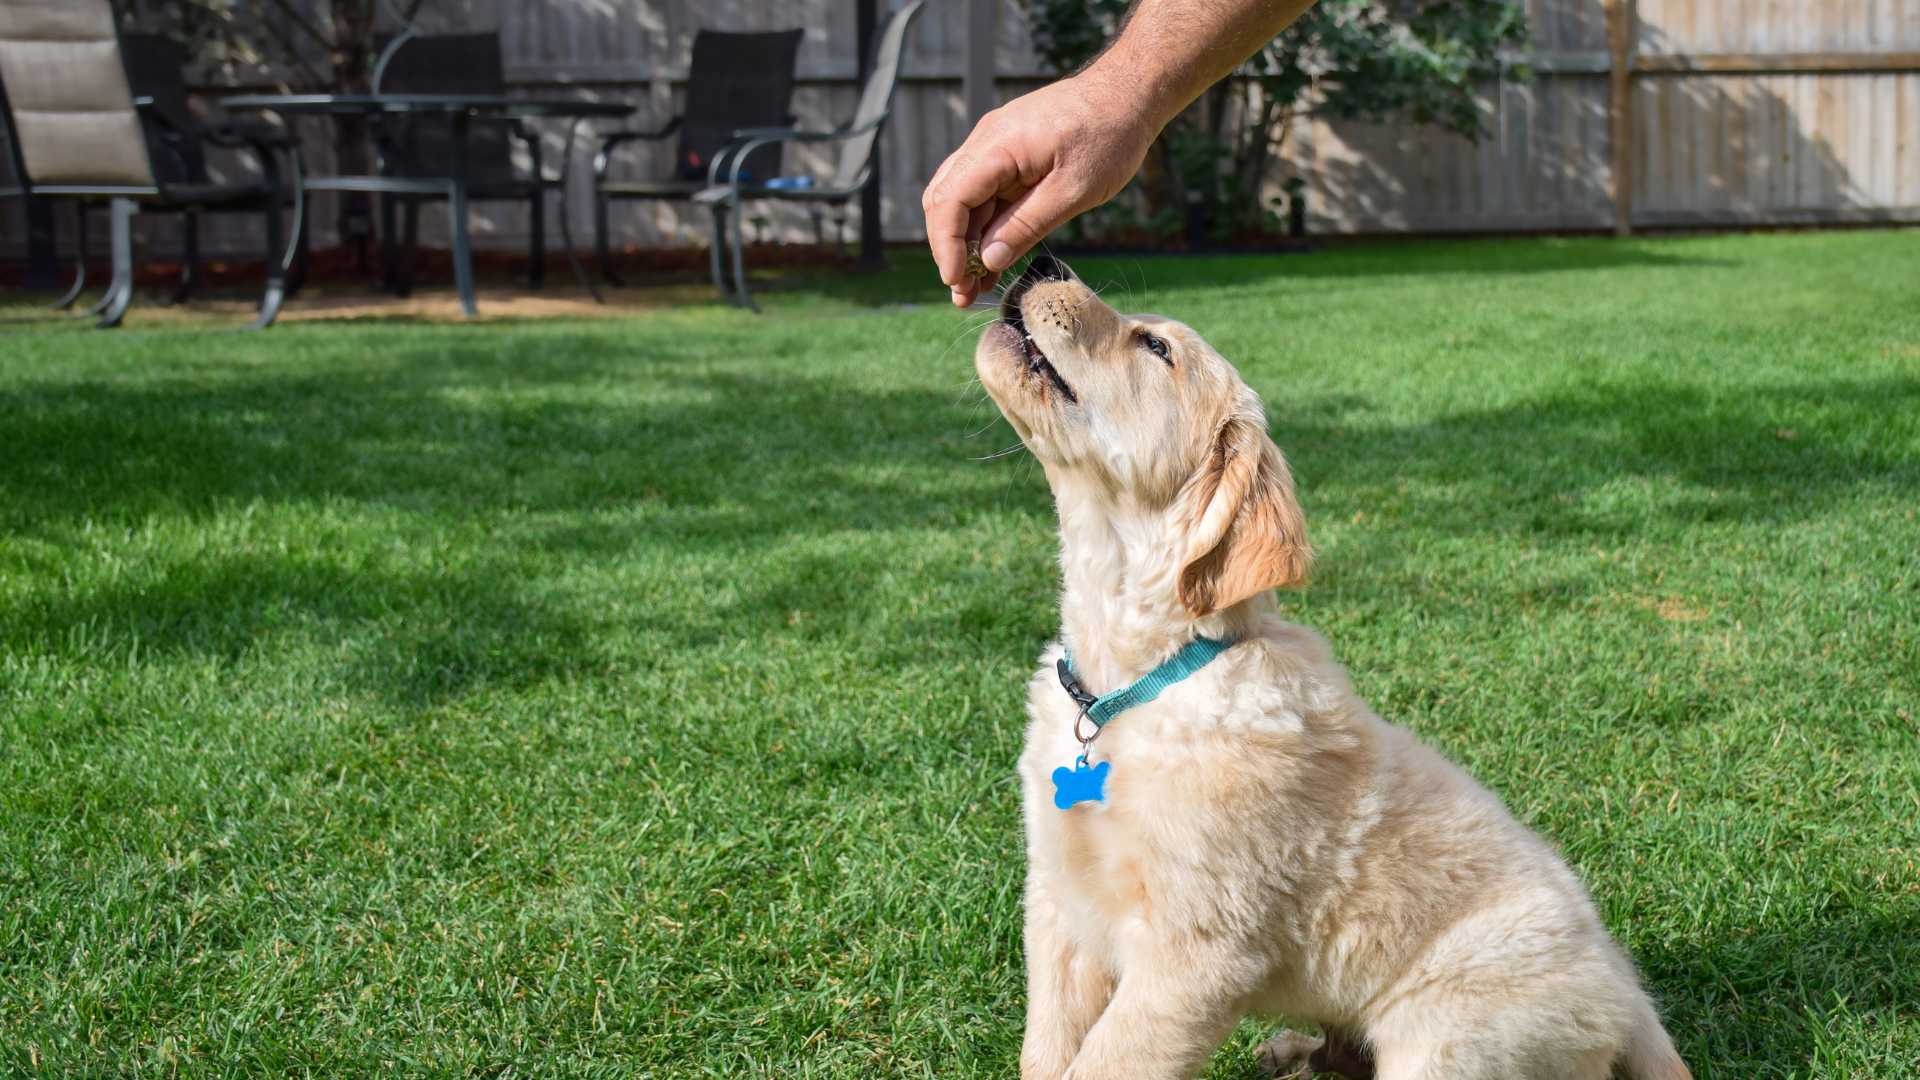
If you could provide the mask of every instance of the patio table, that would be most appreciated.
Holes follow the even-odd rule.
[[[286,95],[242,95],[223,98],[220,105],[229,110],[265,109],[285,116],[327,114],[440,113],[449,116],[452,148],[445,177],[331,176],[300,177],[303,191],[320,191],[444,195],[449,202],[455,278],[464,314],[477,315],[472,268],[467,190],[468,138],[473,118],[516,119],[559,118],[569,120],[559,179],[562,235],[573,271],[597,301],[601,296],[574,253],[567,204],[567,182],[573,141],[580,122],[590,118],[619,118],[633,113],[634,105],[575,97],[522,98],[492,95],[428,94],[294,94]]]

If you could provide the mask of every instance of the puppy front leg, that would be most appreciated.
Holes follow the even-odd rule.
[[[1028,990],[1027,1019],[1020,1064],[1022,1080],[1060,1080],[1088,1032],[1112,996],[1113,980],[1068,936],[1057,907],[1044,888],[1030,882],[1026,897],[1025,944]]]
[[[1112,1001],[1086,1036],[1067,1073],[1067,1080],[1182,1080],[1195,1074],[1239,1019],[1238,994],[1224,964],[1209,963],[1201,956],[1166,957],[1157,962],[1129,967],[1120,980]]]

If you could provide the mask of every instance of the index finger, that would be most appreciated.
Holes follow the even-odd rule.
[[[982,155],[965,144],[942,164],[923,195],[928,242],[943,282],[955,289],[967,288],[973,280],[967,272],[967,242],[973,238],[974,210],[992,201],[1006,189],[1018,187],[1021,179],[1016,165],[1003,150]]]

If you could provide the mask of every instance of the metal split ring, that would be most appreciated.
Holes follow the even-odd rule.
[[[1081,725],[1083,720],[1089,719],[1089,708],[1084,706],[1076,717],[1073,732],[1075,738],[1081,745],[1084,751],[1103,730],[1102,726],[1096,722],[1094,731],[1089,735],[1081,735]]]

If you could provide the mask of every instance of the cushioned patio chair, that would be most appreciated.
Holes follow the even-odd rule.
[[[270,326],[283,301],[285,274],[295,248],[283,243],[281,153],[300,168],[291,143],[269,129],[178,129],[148,98],[135,96],[109,0],[8,0],[0,5],[0,73],[15,173],[23,194],[72,200],[79,214],[87,202],[107,201],[111,211],[112,279],[98,311],[102,328],[120,324],[133,296],[132,216],[143,207],[177,210],[260,212],[266,223],[268,280],[254,327]],[[200,143],[249,149],[259,162],[261,177],[228,183],[196,180],[186,155]],[[292,189],[296,234],[302,211],[296,183]]]
[[[606,135],[594,161],[596,262],[603,277],[614,286],[623,283],[611,266],[608,205],[614,200],[688,201],[709,185],[710,167],[719,154],[737,139],[740,129],[789,128],[795,122],[790,107],[802,30],[738,33],[701,29],[695,36],[688,72],[684,108],[660,128],[650,131],[618,131]],[[616,178],[610,174],[615,151],[623,145],[661,140],[678,135],[674,166],[666,177]],[[741,169],[746,176],[773,177],[781,170],[781,146],[771,143],[748,156]]]
[[[875,179],[873,164],[880,148],[880,136],[888,117],[908,33],[925,0],[914,0],[891,13],[875,38],[872,62],[853,116],[845,126],[832,131],[807,131],[792,127],[737,131],[738,139],[715,157],[709,171],[709,185],[694,198],[696,203],[712,209],[713,239],[709,250],[713,282],[730,301],[754,309],[743,262],[744,203],[750,200],[783,201],[844,208]],[[821,181],[810,177],[783,177],[755,169],[755,156],[770,147],[789,142],[839,145],[833,174]],[[722,255],[731,232],[731,282]]]
[[[15,138],[10,128],[10,111],[7,105],[3,81],[0,81],[0,142],[6,146],[5,158],[0,158],[0,197],[18,198],[29,202],[28,213],[32,213],[31,203],[36,202],[45,207],[48,213],[48,228],[52,229],[52,208],[57,200],[45,197],[31,201],[24,181],[18,175],[17,155],[14,151]],[[79,232],[75,275],[69,287],[50,307],[55,310],[64,310],[71,307],[84,290],[87,276],[85,232],[86,218],[80,200],[71,200],[78,211],[74,216]]]
[[[373,79],[374,93],[505,95],[507,90],[501,41],[497,32],[433,35],[403,34],[387,47],[377,64]],[[539,289],[545,282],[545,195],[560,183],[544,175],[540,140],[526,125],[512,119],[480,118],[473,124],[468,137],[469,201],[526,201],[530,218],[529,285]],[[395,177],[443,177],[452,152],[450,120],[444,115],[398,115],[380,117],[373,128],[384,175]],[[417,251],[419,203],[425,199],[446,199],[444,194],[382,195],[383,246],[387,287],[403,295],[409,292]],[[525,146],[530,166],[523,175],[513,163],[513,142]],[[395,230],[395,207],[405,219],[401,230]]]

